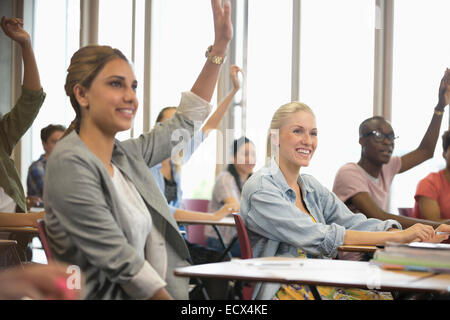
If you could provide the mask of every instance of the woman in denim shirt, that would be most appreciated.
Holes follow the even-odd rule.
[[[309,107],[301,103],[293,102],[280,107],[275,113],[272,120],[268,140],[268,154],[273,156],[268,164],[253,175],[244,186],[241,201],[241,214],[249,233],[254,257],[284,256],[297,257],[334,258],[337,254],[337,247],[346,244],[373,245],[393,241],[399,242],[426,241],[439,242],[449,237],[435,234],[434,229],[430,226],[418,224],[402,231],[399,223],[393,220],[382,221],[368,218],[361,214],[354,214],[331,192],[324,187],[312,176],[300,173],[300,167],[308,166],[317,146],[317,129],[314,114]],[[284,299],[309,299],[313,296],[303,286],[295,285],[265,284],[258,283],[254,290],[254,296],[259,299],[279,298]],[[343,299],[370,299],[385,298],[385,295],[365,290],[354,290],[350,293],[338,288],[317,287],[322,298]],[[448,231],[448,226],[440,225],[437,231]]]

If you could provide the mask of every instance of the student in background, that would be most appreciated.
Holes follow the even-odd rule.
[[[235,207],[239,210],[239,204],[241,196],[242,188],[244,184],[252,174],[256,162],[255,147],[253,143],[245,136],[233,141],[232,151],[233,159],[233,163],[228,164],[227,168],[220,173],[217,177],[213,190],[212,198],[209,207],[209,211],[214,211],[218,208],[224,205],[231,205]],[[220,250],[224,250],[215,231],[211,226],[207,226],[205,232],[207,236],[207,246]],[[235,227],[218,227],[225,244],[228,244],[237,234]],[[240,252],[239,241],[235,241],[230,251],[233,257],[240,257]]]
[[[198,212],[184,209],[182,203],[181,174],[181,165],[177,165],[169,158],[168,158],[150,169],[160,189],[166,198],[170,209],[175,218],[201,219],[204,220],[219,220],[238,209],[234,204],[218,207],[213,214]],[[221,120],[228,109],[235,94],[239,91],[240,87],[238,77],[238,73],[242,70],[237,66],[233,64],[230,68],[230,76],[234,86],[232,90],[220,104],[217,109],[210,117],[201,130],[201,137],[200,141],[195,141],[195,138],[191,139],[190,148],[185,148],[180,156],[183,160],[183,164],[187,162],[195,150],[208,135],[211,130],[216,130]],[[159,126],[167,120],[172,118],[177,111],[177,107],[166,107],[161,110],[156,120],[156,125]]]
[[[426,241],[439,242],[448,238],[448,235],[437,235],[432,227],[421,224],[417,224],[401,232],[401,226],[396,220],[386,220],[368,219],[364,214],[354,214],[331,192],[324,187],[311,175],[300,173],[301,168],[309,165],[315,152],[318,141],[318,130],[313,112],[307,105],[295,101],[281,107],[276,111],[271,121],[268,148],[275,151],[277,155],[267,154],[272,158],[270,163],[252,175],[243,187],[240,209],[240,213],[248,230],[254,257],[272,257],[276,256],[299,257],[332,258],[337,255],[338,247],[345,244],[372,245],[393,241],[399,242]],[[258,299],[312,299],[312,294],[306,286],[296,285],[264,284],[258,283],[253,290]],[[329,299],[392,299],[391,295],[372,291],[329,287],[317,287],[318,291],[322,298]],[[436,231],[450,231],[450,226],[442,225]]]
[[[422,223],[437,227],[438,223],[427,220],[416,219],[388,213],[388,198],[392,181],[396,175],[415,167],[433,156],[438,138],[444,110],[450,101],[450,70],[446,69],[445,73],[440,83],[438,94],[438,101],[428,128],[418,148],[400,157],[392,157],[395,137],[394,131],[389,122],[381,117],[372,117],[362,122],[359,128],[359,142],[362,148],[361,157],[358,163],[347,163],[339,169],[334,180],[333,191],[352,211],[362,213],[369,218],[376,218],[381,220],[392,219],[398,220],[405,229],[417,223]]]
[[[233,64],[230,68],[230,76],[234,86],[232,90],[219,105],[217,109],[210,117],[201,130],[199,142],[194,138],[190,140],[189,148],[184,148],[180,157],[183,163],[177,165],[169,158],[163,161],[150,169],[151,172],[167,201],[172,214],[176,220],[183,218],[188,219],[213,220],[217,221],[230,214],[237,211],[238,207],[234,204],[224,205],[220,207],[212,214],[194,211],[185,209],[182,203],[181,174],[181,166],[188,161],[195,150],[207,136],[211,130],[217,129],[220,122],[229,107],[234,96],[240,88],[238,77],[238,72],[242,70],[237,66]],[[222,255],[222,251],[204,247],[200,245],[191,243],[186,238],[186,243],[190,253],[192,264],[202,264],[215,262],[219,262]],[[203,283],[211,299],[226,299],[228,281],[224,280],[210,279],[202,279]],[[171,119],[177,111],[177,107],[166,107],[161,110],[156,120],[156,126],[160,126],[167,120]],[[192,290],[190,293],[192,299],[196,299],[197,290]],[[180,225],[180,230],[185,231],[186,227]]]
[[[40,135],[43,148],[45,153],[40,156],[40,158],[32,163],[29,168],[27,178],[27,195],[30,200],[33,207],[43,207],[42,197],[43,193],[45,170],[47,161],[56,143],[63,135],[66,128],[61,125],[51,124],[42,129]]]
[[[49,243],[56,260],[79,266],[86,277],[83,299],[188,299],[188,281],[172,274],[175,267],[186,266],[189,255],[185,242],[163,196],[150,172],[149,168],[169,157],[176,144],[171,138],[172,131],[184,129],[192,136],[194,132],[194,123],[204,121],[208,115],[211,107],[209,103],[214,91],[222,62],[232,35],[230,2],[226,1],[223,7],[220,0],[212,0],[215,40],[204,66],[191,90],[183,93],[177,112],[172,118],[153,130],[138,137],[121,142],[115,139],[116,133],[130,128],[138,106],[136,95],[137,81],[128,60],[119,50],[106,46],[88,46],[80,49],[73,55],[68,71],[65,87],[76,116],[65,135],[57,144],[47,164],[44,186],[45,218]]]
[[[441,171],[430,174],[419,182],[417,188],[415,196],[414,216],[429,220],[440,222],[448,222],[450,219],[450,132],[448,129],[442,136],[443,151],[442,155],[446,162],[446,167]]]
[[[17,18],[8,18],[2,17],[0,24],[3,31],[9,38],[18,43],[21,49],[24,69],[23,76],[22,93],[16,104],[12,110],[0,119],[0,212],[10,213],[15,212],[27,212],[26,198],[19,175],[11,158],[12,151],[21,138],[30,127],[36,117],[45,98],[45,94],[41,86],[39,74],[32,47],[30,36],[23,28],[23,22]]]

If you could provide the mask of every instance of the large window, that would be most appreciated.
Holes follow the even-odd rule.
[[[374,43],[375,23],[375,0],[347,0],[343,1],[325,0],[302,0],[301,6],[300,63],[300,101],[305,103],[311,107],[315,113],[318,130],[318,146],[311,165],[303,171],[313,174],[326,188],[332,189],[335,174],[342,165],[348,162],[357,162],[360,156],[360,146],[358,142],[358,127],[361,122],[373,114]]]
[[[167,106],[178,106],[181,96],[181,92],[190,90],[205,63],[205,50],[214,40],[213,22],[210,1],[163,0],[163,1],[154,1],[152,9],[152,32],[151,36],[152,42],[151,65],[151,128],[155,125],[156,118],[161,109]],[[210,198],[215,177],[216,153],[216,133],[211,133],[209,137],[201,144],[192,157],[182,168],[182,186],[184,198]],[[215,111],[216,104],[216,95],[210,100]]]
[[[255,143],[256,151],[256,170],[262,167],[265,161],[267,136],[271,119],[275,110],[280,106],[290,101],[291,93],[292,18],[292,1],[279,1],[275,4],[270,0],[260,0],[256,1],[249,1],[248,33],[247,79],[246,136]]]
[[[77,50],[79,45],[80,11],[80,4],[79,0],[56,1],[46,0],[35,0],[33,43],[42,85],[47,95],[43,105],[32,127],[32,159],[36,161],[43,152],[40,136],[40,130],[50,124],[61,124],[67,127],[74,118],[75,114],[71,106],[69,99],[65,93],[64,86],[66,75],[66,71],[73,53]],[[28,168],[22,168],[25,176]]]
[[[448,14],[450,10],[450,2],[446,0],[425,1],[421,0],[396,0],[394,8],[394,36],[392,119],[393,127],[399,138],[396,142],[394,154],[401,156],[413,150],[418,147],[429,124],[437,102],[439,84],[446,67],[450,67],[450,42],[443,39],[448,39]],[[414,195],[418,181],[426,176],[429,172],[437,171],[445,167],[445,163],[442,157],[442,142],[441,137],[444,130],[448,130],[448,106],[443,118],[441,130],[434,157],[422,164],[398,176],[394,180],[391,196],[391,212],[396,213],[398,207],[412,207],[414,203]]]

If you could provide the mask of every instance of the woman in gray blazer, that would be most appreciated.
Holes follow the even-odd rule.
[[[211,108],[209,104],[232,33],[229,1],[222,7],[219,0],[212,0],[215,35],[214,45],[208,49],[208,59],[190,92],[183,93],[177,113],[173,118],[151,132],[123,142],[115,141],[115,133],[130,129],[138,104],[135,93],[137,82],[128,61],[119,50],[104,46],[86,46],[73,55],[64,87],[77,116],[63,139],[59,141],[48,161],[45,180],[44,200],[47,214],[45,218],[50,245],[56,259],[80,267],[86,277],[82,297],[89,299],[188,299],[188,280],[173,276],[173,269],[187,264],[188,251],[174,219],[148,168],[171,156],[171,151],[177,143],[170,139],[175,130],[185,130],[192,136],[195,128],[201,127],[193,122],[205,120]]]

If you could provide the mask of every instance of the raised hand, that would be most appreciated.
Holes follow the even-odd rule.
[[[215,39],[213,47],[213,52],[219,55],[221,54],[225,54],[229,42],[232,38],[233,34],[233,27],[231,21],[231,5],[229,1],[230,0],[226,0],[222,8],[221,0],[211,0],[213,15],[215,35]]]
[[[230,65],[230,76],[235,90],[239,90],[240,88],[240,83],[238,77],[238,72],[241,72],[242,74],[242,70],[236,65],[232,65],[231,67]]]
[[[439,99],[437,107],[438,108],[442,109],[450,103],[450,69],[447,68],[443,77],[441,80],[439,90]]]
[[[1,27],[3,31],[8,37],[22,45],[27,44],[29,44],[31,40],[30,36],[23,28],[23,22],[21,19],[17,18],[6,18],[3,16],[0,22]]]

